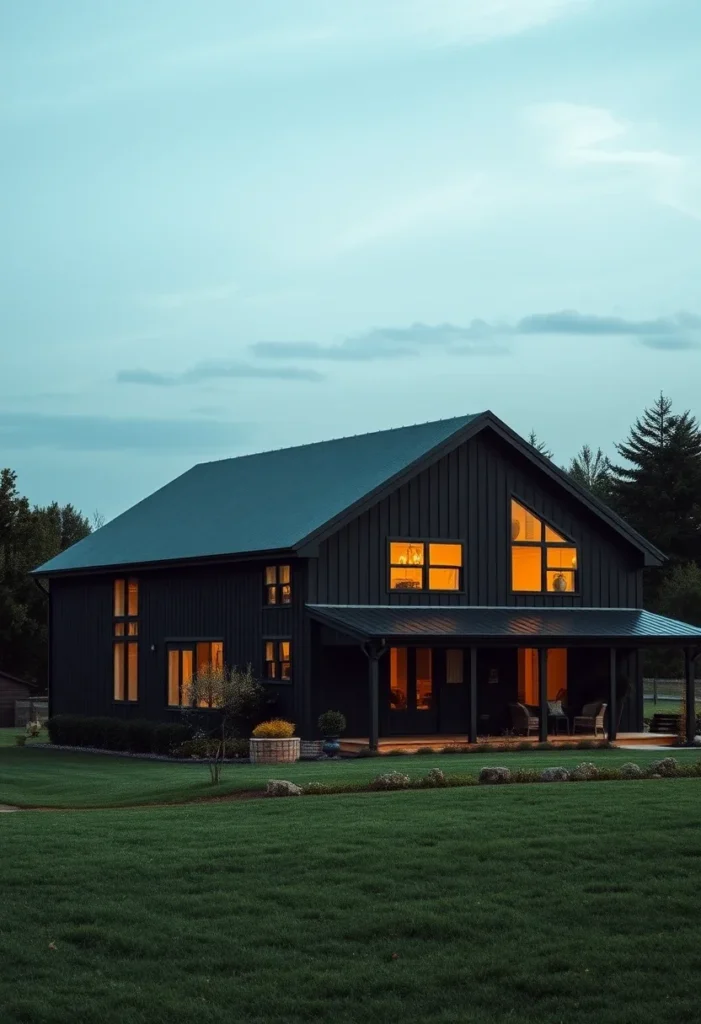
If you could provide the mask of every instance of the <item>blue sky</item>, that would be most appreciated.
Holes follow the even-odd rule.
[[[69,501],[111,517],[198,461],[490,408],[523,434],[534,427],[564,464],[583,442],[610,448],[662,388],[680,405],[701,413],[701,133],[699,125],[701,6],[693,0],[262,0],[169,0],[19,4],[0,0],[0,172],[3,244],[0,251],[0,463],[18,470],[21,488],[34,502]]]

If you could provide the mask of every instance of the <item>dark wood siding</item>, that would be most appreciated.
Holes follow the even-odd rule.
[[[225,661],[230,665],[252,665],[258,676],[262,674],[264,637],[277,637],[293,639],[293,677],[304,673],[304,617],[301,612],[306,586],[304,562],[293,563],[293,607],[263,608],[263,564],[254,563],[152,571],[139,573],[139,700],[135,705],[112,701],[112,587],[114,576],[88,576],[54,580],[51,585],[51,673],[52,713],[111,714],[164,720],[179,712],[167,708],[167,642],[176,640],[223,639]],[[295,713],[294,686],[266,684],[271,712],[287,716]]]
[[[313,603],[522,605],[527,606],[641,607],[642,554],[494,435],[486,431],[431,466],[321,543],[318,558],[310,560],[308,599]],[[516,595],[510,591],[510,498],[516,496],[578,544],[580,561],[579,588],[577,595]],[[390,593],[387,588],[387,541],[394,537],[466,540],[465,590],[460,594]]]

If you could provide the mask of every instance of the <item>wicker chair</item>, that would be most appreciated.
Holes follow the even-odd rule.
[[[608,704],[600,702],[593,702],[583,706],[581,715],[575,716],[573,723],[573,734],[579,730],[589,732],[593,732],[596,737],[600,729],[603,737],[605,734],[604,719]]]
[[[525,736],[530,736],[531,730],[538,733],[539,727],[539,718],[533,715],[529,709],[523,704],[517,703],[509,705],[512,726],[515,732],[525,732]]]

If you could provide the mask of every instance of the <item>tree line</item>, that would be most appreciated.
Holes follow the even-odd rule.
[[[633,424],[626,439],[614,445],[616,456],[612,460],[600,449],[584,444],[565,470],[576,483],[589,490],[668,557],[667,563],[660,569],[646,569],[644,580],[644,604],[650,610],[701,626],[701,427],[690,411],[676,412],[671,399],[662,394]],[[647,662],[659,672],[678,669],[670,655],[650,656]],[[553,453],[532,432],[530,441],[541,453],[552,459]]]
[[[654,611],[701,626],[701,427],[690,411],[676,412],[669,397],[662,395],[634,422],[626,439],[614,445],[616,457],[611,459],[600,449],[584,444],[565,469],[569,476],[604,502],[670,558],[661,569],[647,569],[645,575],[645,606]],[[0,670],[44,684],[47,670],[47,599],[28,572],[87,535],[103,521],[97,513],[92,522],[72,505],[54,503],[44,507],[34,506],[18,492],[16,474],[8,468],[0,471]],[[655,670],[677,670],[670,656],[658,655]],[[533,432],[529,443],[551,460],[553,454]]]
[[[29,500],[18,492],[16,472],[4,468],[0,473],[0,670],[45,686],[47,678],[48,603],[46,595],[29,574],[36,567],[91,533],[91,522],[71,504],[62,506],[55,502],[43,507],[30,505]]]

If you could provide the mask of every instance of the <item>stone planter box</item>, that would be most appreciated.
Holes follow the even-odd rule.
[[[250,738],[250,763],[260,763],[265,764],[297,762],[300,758],[300,738],[295,736],[290,738]]]

